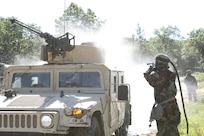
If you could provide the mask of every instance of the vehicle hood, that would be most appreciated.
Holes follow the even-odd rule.
[[[57,109],[61,108],[62,109],[65,107],[73,107],[84,108],[88,108],[95,105],[99,103],[101,103],[101,104],[105,102],[104,99],[105,98],[104,94],[89,94],[75,93],[77,94],[72,93],[74,94],[69,94],[65,95],[62,97],[61,98],[59,94],[55,94],[33,95],[18,95],[12,98],[7,98],[4,96],[0,96],[0,109],[3,109],[8,108],[6,109],[12,108],[10,109],[16,108],[14,109],[30,108],[35,109],[33,108],[52,109]]]

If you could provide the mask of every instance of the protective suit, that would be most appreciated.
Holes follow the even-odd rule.
[[[190,70],[187,70],[186,74],[187,73],[185,78],[184,79],[184,83],[186,84],[187,88],[189,101],[192,101],[194,99],[195,102],[197,102],[196,90],[198,89],[197,81],[195,77],[191,75],[191,71]]]
[[[173,72],[169,70],[169,68],[168,64],[170,60],[167,55],[161,54],[160,54],[155,57],[155,67],[150,66],[150,67],[144,74],[144,76],[148,83],[154,88],[154,92],[155,104],[159,104],[162,108],[162,114],[163,116],[159,118],[154,118],[152,115],[150,118],[151,121],[156,120],[158,132],[157,131],[157,136],[179,136],[179,133],[177,127],[180,122],[180,113],[177,102],[175,97],[177,92],[177,89],[175,83],[176,74]]]

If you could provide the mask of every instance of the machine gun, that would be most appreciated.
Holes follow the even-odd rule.
[[[15,19],[10,19],[10,21],[13,25],[14,23],[39,36],[42,38],[44,38],[47,45],[42,47],[42,52],[43,52],[41,56],[42,60],[48,61],[48,54],[52,53],[52,58],[53,58],[60,55],[64,56],[66,51],[70,51],[74,49],[75,47],[75,36],[69,33],[65,33],[65,34],[57,38],[53,36],[48,33],[44,33],[29,26]]]

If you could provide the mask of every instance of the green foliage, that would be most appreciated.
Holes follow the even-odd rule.
[[[204,123],[204,117],[203,119],[204,113],[204,103],[198,102],[199,103],[190,102],[189,103],[185,103],[185,107],[186,109],[187,115],[189,126],[189,132],[188,136],[203,136],[204,132],[204,127],[203,129]],[[186,124],[185,119],[183,115],[183,113],[181,117],[181,122],[178,128],[179,128],[180,135],[182,136],[186,136]]]
[[[0,17],[0,54],[1,54],[0,58],[0,62],[3,62],[9,64],[14,64],[16,56],[20,55],[20,57],[21,57],[29,55],[29,58],[40,56],[40,48],[44,43],[43,39],[18,26],[18,25],[11,24],[9,20],[10,18],[5,19]],[[69,7],[65,10],[63,16],[58,19],[60,20],[56,20],[56,24],[57,30],[59,34],[64,33],[63,34],[69,30],[69,32],[76,29],[81,31],[82,30],[85,32],[93,33],[99,30],[105,22],[100,20],[99,19],[91,9],[87,9],[86,13],[81,7],[80,8],[77,4],[71,3]],[[29,25],[28,25],[35,29],[40,30],[40,28],[33,24]],[[66,26],[66,28],[63,27]]]
[[[13,64],[17,55],[23,56],[29,54],[30,56],[34,55],[38,55],[39,57],[40,48],[39,43],[42,43],[42,41],[37,40],[36,36],[32,36],[20,27],[13,24],[11,24],[10,20],[8,20],[12,18],[6,18],[8,19],[2,18],[0,18],[0,62],[3,62],[9,64]]]
[[[196,72],[192,74],[195,76],[196,80],[197,78],[199,88],[204,88],[204,73],[198,72]]]
[[[138,45],[142,47],[139,49],[142,49],[141,54],[144,56],[149,56],[150,58],[154,56],[159,53],[164,53],[168,55],[172,60],[175,64],[180,72],[180,73],[184,73],[187,69],[189,69],[193,71],[204,71],[204,29],[200,29],[191,31],[189,34],[189,38],[185,39],[181,36],[180,31],[175,25],[175,27],[168,25],[170,26],[164,27],[159,28],[161,29],[155,29],[154,33],[156,37],[152,37],[147,40],[142,41],[142,39]],[[141,35],[141,27],[140,29],[136,29],[136,37],[140,37]]]
[[[140,44],[144,41],[145,41],[144,33],[144,29],[143,31],[142,28],[138,25],[140,24],[137,24],[136,35],[136,39],[134,39],[140,43]],[[134,38],[134,37],[133,36],[133,38]]]
[[[180,39],[180,31],[177,27],[168,26],[168,27],[164,28],[166,27],[161,27],[160,29],[156,29],[154,33],[158,38],[157,38],[159,42],[157,50],[161,50],[162,48],[162,52],[167,54],[171,56],[177,56],[177,53],[180,52],[180,49],[179,49],[176,41],[179,37]]]
[[[12,27],[10,26],[10,22],[7,20],[3,18],[1,18],[0,21],[0,55],[1,53],[0,61],[3,62],[9,62],[9,63],[13,61],[13,57],[19,52],[19,48],[18,45],[20,41],[18,39],[22,38],[20,34],[22,32],[18,31],[19,32],[15,31],[12,31]],[[5,60],[6,59],[8,60]]]
[[[64,33],[67,31],[71,32],[77,30],[83,31],[86,32],[94,32],[98,31],[105,22],[100,20],[99,19],[91,9],[87,9],[86,13],[81,7],[80,7],[76,4],[75,3],[71,3],[67,9],[65,10],[63,15],[57,20],[55,20],[57,31],[59,34]]]
[[[204,29],[200,28],[201,29],[191,31],[189,35],[190,43],[192,46],[196,47],[202,56],[203,58],[204,56]]]
[[[186,39],[181,36],[180,31],[176,26],[172,26],[170,25],[166,27],[163,26],[158,29],[155,29],[154,33],[154,37],[146,39],[144,30],[137,23],[136,32],[132,36],[125,39],[127,44],[133,45],[133,49],[135,61],[143,61],[144,57],[152,58],[159,53],[164,53],[168,55],[172,60],[177,67],[180,73],[184,73],[188,69],[198,72],[204,72],[204,29],[192,30]],[[42,40],[35,36],[23,30],[19,27],[12,27],[8,19],[0,18],[0,51],[1,55],[0,62],[12,64],[16,55],[25,55],[27,54],[32,55],[39,56],[40,50],[40,45],[42,45]],[[70,32],[74,34],[75,32],[80,31],[88,32],[88,34],[95,34],[105,23],[105,21],[101,21],[91,9],[84,11],[81,7],[74,3],[71,3],[65,10],[63,14],[59,19],[55,20],[56,25],[56,29],[59,35],[63,34],[66,32]]]

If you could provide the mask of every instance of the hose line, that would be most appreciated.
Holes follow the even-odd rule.
[[[179,77],[179,75],[175,66],[173,63],[173,62],[170,61],[170,62],[174,68],[174,69],[176,73],[179,85],[180,93],[182,102],[183,110],[186,122],[187,132],[186,132],[188,136],[189,129],[189,126],[187,116],[185,109],[185,106],[183,97],[181,85]]]

